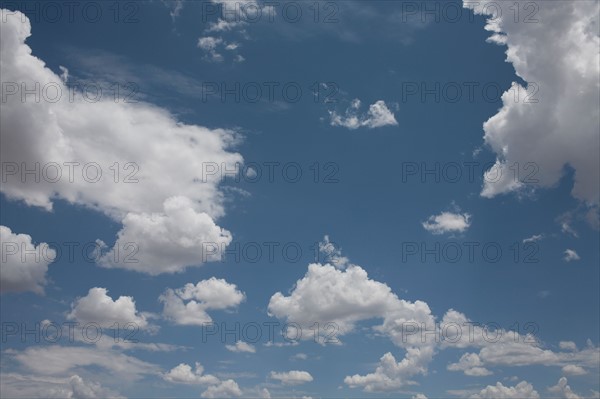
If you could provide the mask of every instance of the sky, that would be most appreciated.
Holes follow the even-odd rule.
[[[600,398],[600,230],[599,1],[383,1],[143,0],[50,2],[0,1],[1,138],[0,231],[0,397],[86,398],[195,397],[210,398]]]

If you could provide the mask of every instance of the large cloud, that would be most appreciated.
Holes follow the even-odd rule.
[[[507,61],[512,63],[518,76],[528,82],[530,94],[535,88],[539,89],[535,95],[537,102],[527,102],[523,96],[516,101],[515,92],[525,93],[525,88],[516,86],[503,94],[503,107],[484,124],[485,141],[497,155],[498,163],[504,169],[503,179],[486,182],[481,195],[488,197],[518,189],[524,185],[514,184],[509,166],[518,163],[521,171],[530,161],[539,167],[534,176],[542,187],[550,187],[556,184],[564,173],[564,168],[567,164],[575,170],[573,196],[596,206],[600,196],[600,158],[597,150],[600,145],[599,125],[600,101],[598,96],[600,67],[598,58],[600,42],[598,31],[600,4],[596,1],[548,1],[539,3],[521,2],[516,6],[512,3],[489,1],[472,2],[464,0],[464,7],[473,9],[476,14],[495,13],[495,18],[489,19],[486,29],[494,33],[488,41],[507,46]],[[513,11],[517,6],[521,12],[517,19]],[[536,11],[530,20],[524,21],[532,11]],[[496,12],[501,8],[501,16]]]
[[[170,204],[164,201],[171,197],[186,197],[185,206],[205,220],[193,229],[167,229],[168,221],[158,221],[169,235],[168,239],[173,246],[184,244],[181,249],[187,254],[178,265],[168,264],[165,270],[181,269],[189,263],[199,264],[197,257],[190,260],[188,243],[197,241],[199,237],[224,241],[212,220],[224,215],[223,195],[219,189],[220,174],[206,174],[204,167],[208,162],[233,170],[243,157],[228,150],[238,141],[235,132],[180,123],[165,110],[147,103],[118,101],[106,93],[98,101],[86,100],[81,93],[71,88],[40,59],[32,55],[32,49],[24,43],[31,33],[30,21],[21,13],[2,10],[0,54],[3,81],[1,130],[2,144],[0,155],[3,161],[2,192],[10,198],[50,210],[54,198],[100,210],[116,220],[127,218],[129,230],[140,226],[150,214],[156,214],[158,219],[168,217],[165,213]],[[155,238],[146,233],[139,244],[141,260],[158,261]],[[32,89],[37,85],[40,99],[31,94],[22,98],[23,88]],[[21,174],[26,169],[34,169],[37,164],[39,182],[35,182],[36,176]],[[160,272],[161,265],[152,265],[153,274]],[[125,228],[121,235],[127,236],[130,231]],[[98,169],[102,174],[95,183]],[[59,167],[62,174],[58,179]]]
[[[49,264],[56,258],[56,251],[49,248],[48,244],[42,243],[34,246],[31,236],[24,234],[14,234],[11,229],[5,226],[0,226],[0,254],[1,258],[0,265],[0,293],[30,291],[43,295],[46,282],[46,274]]]

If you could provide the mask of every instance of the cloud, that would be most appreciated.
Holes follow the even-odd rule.
[[[55,198],[100,211],[117,221],[127,217],[128,227],[133,228],[148,223],[148,215],[156,214],[164,229],[169,224],[159,216],[169,205],[168,199],[186,197],[185,205],[200,218],[216,220],[224,215],[224,196],[219,187],[221,174],[204,174],[207,163],[232,170],[243,161],[242,156],[229,150],[240,141],[237,133],[231,130],[215,129],[181,123],[166,110],[142,101],[116,101],[112,95],[92,101],[86,100],[77,88],[66,86],[62,79],[37,58],[25,41],[31,34],[31,23],[22,13],[3,10],[1,17],[1,50],[3,82],[13,83],[19,91],[3,99],[0,126],[2,144],[0,154],[4,164],[16,167],[15,173],[6,176],[0,190],[10,199],[51,211]],[[22,99],[20,88],[35,88],[50,87],[62,95],[57,98],[36,100],[32,94]],[[182,253],[189,254],[189,236],[181,229],[172,228],[168,233],[181,235],[170,237],[170,249],[180,245]],[[208,230],[190,232],[203,237],[215,237],[216,226],[208,222],[203,224]],[[22,178],[23,167],[38,170],[37,177]],[[157,248],[148,248],[150,258],[156,257]]]
[[[175,383],[207,385],[214,384],[219,384],[220,380],[215,376],[208,374],[204,374],[204,368],[200,363],[196,362],[194,371],[189,365],[182,363],[172,369],[163,375],[164,380]]]
[[[120,326],[124,326],[129,323],[134,323],[136,327],[143,329],[149,326],[146,315],[138,312],[133,298],[129,296],[120,296],[116,301],[106,294],[108,292],[106,288],[95,287],[90,289],[87,295],[79,298],[73,303],[71,312],[67,315],[67,319],[76,321],[82,324],[93,323],[97,323],[103,328],[109,328],[117,322]]]
[[[577,347],[575,343],[571,341],[560,341],[559,344],[559,348],[563,350],[576,351],[577,349]]]
[[[255,347],[252,345],[242,341],[238,341],[233,345],[226,345],[226,349],[232,352],[243,353],[241,352],[250,353],[255,353],[256,351]]]
[[[174,290],[169,288],[159,299],[164,305],[163,312],[163,316],[176,324],[183,325],[201,325],[212,322],[211,317],[205,312],[208,310],[221,310],[236,307],[245,300],[245,294],[237,289],[236,284],[231,284],[222,279],[217,279],[213,276],[211,279],[199,281],[196,285],[189,283],[182,288]]]
[[[574,171],[573,197],[597,207],[600,196],[600,158],[597,150],[600,145],[598,130],[600,124],[599,83],[597,78],[600,71],[598,60],[598,49],[600,42],[597,29],[600,6],[598,2],[579,1],[575,2],[559,1],[546,3],[537,9],[534,18],[544,23],[525,23],[512,17],[508,3],[500,4],[491,0],[479,2],[464,1],[464,7],[473,9],[476,14],[495,13],[496,17],[488,19],[485,29],[492,32],[489,42],[506,45],[507,61],[512,63],[518,76],[527,82],[529,91],[538,102],[527,101],[524,97],[527,89],[516,83],[502,96],[503,107],[484,124],[484,141],[497,154],[497,164],[506,171],[508,166],[518,163],[522,169],[528,162],[536,166],[535,178],[541,187],[554,187],[564,174],[565,166],[570,166]],[[513,180],[510,172],[497,181],[487,180],[480,195],[486,197],[493,197],[499,194],[525,188],[523,183],[508,184],[508,180]],[[518,101],[514,100],[516,93],[522,93]]]
[[[581,397],[572,391],[571,387],[568,385],[568,381],[566,377],[561,377],[556,385],[548,388],[549,392],[557,394],[560,394],[562,398],[569,399],[581,399]]]
[[[571,365],[567,365],[562,368],[562,372],[567,375],[571,375],[575,376],[579,375],[583,375],[588,374],[586,370],[579,366],[570,364]]]
[[[42,295],[44,294],[44,287],[46,284],[46,274],[48,269],[48,265],[56,258],[56,251],[50,248],[47,243],[41,243],[36,246],[32,241],[32,237],[26,234],[14,234],[11,229],[5,226],[0,226],[0,255],[1,259],[0,266],[0,293],[32,291],[31,292]]]
[[[580,260],[580,256],[574,250],[570,249],[566,249],[564,252],[564,255],[563,260],[567,262]]]
[[[352,102],[350,107],[346,110],[344,115],[340,115],[335,111],[330,111],[330,122],[331,126],[338,126],[345,127],[352,130],[357,129],[360,127],[374,128],[386,126],[397,126],[398,124],[393,113],[389,109],[384,101],[382,100],[377,101],[369,106],[369,110],[366,115],[359,115],[358,111],[361,105],[360,100],[356,99],[352,101]]]
[[[237,383],[231,379],[223,381],[216,377],[210,374],[204,374],[204,368],[200,363],[196,362],[194,371],[188,364],[182,363],[162,375],[164,380],[172,383],[207,386],[207,388],[200,396],[204,398],[215,398],[234,397],[241,396],[242,393]]]
[[[470,222],[471,215],[467,213],[459,214],[461,213],[443,212],[438,215],[433,215],[429,217],[427,221],[423,222],[422,225],[426,230],[434,234],[442,234],[450,232],[457,232],[461,233],[466,231],[470,227],[471,221]]]
[[[458,363],[455,363],[448,365],[447,369],[451,371],[463,371],[465,375],[472,376],[487,376],[493,374],[492,372],[484,367],[482,362],[478,355],[474,353],[464,353]]]
[[[156,375],[159,371],[158,367],[152,364],[133,357],[115,351],[91,347],[80,347],[52,345],[40,347],[36,346],[27,348],[21,351],[11,349],[4,352],[10,357],[35,374],[49,376],[62,376],[80,373],[88,367],[92,370],[101,370],[108,373],[115,379],[136,380],[148,375]]]
[[[112,249],[101,256],[98,261],[99,266],[110,268],[116,267],[154,275],[169,273],[182,272],[189,266],[200,265],[209,261],[221,260],[222,252],[231,241],[232,237],[230,232],[216,225],[213,220],[208,214],[194,210],[193,202],[188,197],[171,197],[165,201],[162,213],[143,214],[129,213],[123,218],[123,228],[119,231],[117,240]]]
[[[30,375],[25,375],[14,373],[3,373],[0,379],[0,391],[3,397],[51,398],[72,399],[115,398],[124,398],[120,394],[110,389],[103,386],[97,382],[85,380],[76,374],[69,377],[50,377]]]
[[[308,372],[304,371],[293,370],[286,372],[278,372],[272,371],[270,374],[270,378],[280,381],[283,385],[298,385],[306,383],[313,381],[313,377]]]
[[[373,328],[376,332],[387,336],[398,346],[406,349],[406,357],[397,363],[392,353],[384,354],[375,372],[366,376],[354,375],[345,378],[345,383],[352,387],[362,387],[367,391],[378,391],[391,390],[411,383],[410,376],[426,373],[428,364],[432,359],[435,349],[435,342],[423,342],[418,334],[408,337],[403,332],[403,324],[412,323],[417,326],[417,331],[423,323],[432,327],[434,320],[428,305],[422,301],[410,302],[399,299],[386,284],[370,279],[366,271],[357,265],[350,264],[344,271],[329,264],[324,265],[316,263],[309,265],[306,275],[296,283],[294,288],[286,298],[280,291],[271,297],[268,307],[269,314],[289,322],[298,323],[304,331],[316,322],[323,326],[329,323],[336,327],[335,337],[340,337],[353,331],[359,321],[375,319],[383,319],[383,323]],[[320,343],[337,343],[327,341],[326,337],[319,336]],[[341,253],[334,248],[333,253],[341,257]],[[302,335],[302,339],[311,339],[315,337]]]
[[[512,387],[507,387],[498,381],[495,386],[488,386],[480,391],[479,393],[471,396],[470,399],[539,399],[540,397],[531,384],[525,381],[523,381]]]
[[[376,369],[375,372],[365,375],[355,375],[345,377],[344,382],[352,388],[361,387],[367,392],[395,391],[407,385],[412,385],[413,381],[408,380],[407,377],[418,374],[425,374],[427,365],[433,356],[433,348],[430,346],[421,348],[416,347],[408,348],[405,358],[398,362],[392,354],[388,352],[382,356]]]
[[[229,380],[222,381],[217,385],[213,385],[207,388],[201,395],[202,398],[223,398],[238,397],[242,395],[242,392],[239,387],[237,383],[233,380],[229,379]]]
[[[523,239],[522,243],[536,242],[541,240],[543,237],[543,235],[541,234],[537,235],[533,235],[530,237]]]

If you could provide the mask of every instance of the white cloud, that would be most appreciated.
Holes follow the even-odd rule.
[[[222,381],[217,385],[213,385],[207,388],[201,395],[202,398],[223,398],[238,397],[242,395],[242,392],[239,387],[237,383],[233,380],[229,379],[229,380]]]
[[[215,376],[208,374],[204,374],[204,368],[200,363],[196,362],[194,371],[192,367],[184,363],[182,363],[172,369],[163,375],[164,380],[175,383],[207,385],[215,384],[219,384],[220,380]]]
[[[540,241],[543,237],[543,235],[541,234],[537,235],[533,235],[530,237],[523,239],[523,243],[535,242]]]
[[[583,368],[579,366],[571,364],[567,365],[562,368],[562,372],[567,375],[571,375],[575,376],[579,375],[583,375],[587,374],[587,371]]]
[[[494,386],[488,386],[480,391],[479,393],[471,396],[470,399],[539,399],[540,397],[531,384],[525,381],[523,381],[512,387],[507,387],[499,382]]]
[[[448,365],[447,369],[451,371],[463,371],[465,375],[472,376],[487,376],[493,374],[492,372],[484,367],[482,362],[478,355],[474,353],[464,353],[458,363],[455,363]]]
[[[2,373],[0,380],[0,392],[2,397],[51,398],[72,399],[115,398],[124,398],[120,394],[110,389],[103,386],[97,382],[86,380],[75,374],[70,377],[53,377],[29,375],[25,375],[14,373]]]
[[[308,359],[308,355],[304,353],[298,353],[294,355],[289,359],[294,360],[306,360]]]
[[[571,387],[568,385],[568,381],[566,377],[561,377],[556,385],[548,388],[548,391],[555,394],[560,394],[561,398],[568,399],[581,399],[581,397],[572,391]]]
[[[204,368],[200,363],[196,362],[193,371],[192,367],[184,363],[182,363],[162,375],[163,379],[169,382],[183,384],[198,385],[207,386],[207,388],[200,396],[204,398],[213,398],[234,397],[241,396],[242,393],[237,383],[231,379],[223,381],[216,377],[210,374],[204,374]]]
[[[164,304],[163,315],[177,324],[184,325],[201,325],[212,322],[211,317],[205,312],[208,310],[221,310],[236,307],[245,300],[245,294],[237,289],[236,284],[231,284],[222,279],[217,279],[213,276],[211,279],[199,281],[196,285],[189,283],[182,288],[174,290],[169,288],[159,299]]]
[[[129,296],[120,296],[116,301],[106,294],[108,292],[106,288],[95,287],[90,289],[87,295],[79,298],[73,303],[71,312],[67,315],[67,319],[76,321],[82,324],[93,323],[97,323],[103,328],[109,328],[116,323],[122,327],[129,323],[134,323],[138,328],[143,329],[149,326],[146,315],[138,312],[133,298]]]
[[[575,351],[577,350],[577,346],[576,346],[575,342],[569,341],[560,341],[559,344],[560,349],[564,350]]]
[[[563,260],[567,262],[580,260],[580,256],[577,253],[577,252],[571,249],[567,249],[564,251],[564,255]]]
[[[407,378],[417,374],[422,374],[426,373],[426,367],[433,357],[433,349],[430,345],[422,348],[413,347],[408,349],[405,358],[398,362],[392,354],[388,352],[381,357],[379,364],[374,372],[366,375],[355,375],[345,377],[344,382],[352,388],[361,387],[367,392],[395,391],[405,386],[415,384]]]
[[[226,349],[232,352],[243,353],[241,352],[250,353],[255,353],[256,351],[255,347],[252,345],[242,341],[238,341],[233,345],[226,345]]]
[[[600,145],[598,130],[600,124],[599,83],[597,77],[600,72],[598,60],[598,50],[600,43],[597,30],[600,3],[591,1],[565,1],[545,2],[543,7],[537,7],[534,18],[544,23],[523,23],[522,18],[515,20],[509,8],[512,4],[490,1],[472,2],[464,0],[464,7],[473,9],[477,15],[485,12],[498,14],[493,19],[489,19],[485,29],[494,33],[488,41],[506,46],[507,61],[512,63],[518,76],[530,84],[529,94],[535,88],[539,89],[533,97],[539,101],[533,103],[524,101],[525,89],[514,82],[512,89],[503,94],[503,107],[484,124],[485,141],[497,155],[498,163],[508,172],[508,166],[518,163],[522,169],[527,163],[534,163],[538,169],[534,177],[542,187],[554,187],[564,173],[564,168],[567,164],[575,170],[572,195],[581,200],[597,206],[600,195],[600,158],[597,150]],[[522,188],[524,184],[507,184],[513,180],[513,173],[506,173],[496,182],[487,179],[481,194],[488,197]],[[517,89],[520,94],[519,102],[514,99]]]
[[[146,375],[156,375],[159,371],[157,366],[127,355],[115,351],[90,347],[80,347],[52,345],[41,347],[33,346],[20,351],[9,349],[4,352],[30,371],[38,375],[55,376],[79,374],[86,367],[95,370],[100,369],[104,372],[108,372],[112,377],[117,379],[134,380],[139,379]]]
[[[313,381],[313,377],[308,372],[304,371],[293,370],[286,372],[278,372],[272,371],[270,374],[270,378],[280,381],[283,385],[297,385],[307,383]]]
[[[426,395],[419,393],[415,395],[411,398],[414,399],[428,399]]]
[[[197,46],[203,50],[207,53],[207,59],[214,62],[222,62],[224,59],[222,55],[217,52],[217,47],[223,43],[223,39],[210,36],[200,37],[198,41]]]
[[[327,323],[334,323],[336,339],[353,331],[357,322],[372,319],[383,319],[383,324],[374,327],[375,331],[389,337],[398,346],[406,349],[406,356],[398,363],[390,352],[383,356],[375,372],[364,376],[356,375],[346,377],[345,382],[352,387],[362,387],[367,391],[391,390],[411,383],[410,376],[427,373],[427,366],[434,354],[435,342],[423,342],[418,333],[408,337],[403,332],[403,324],[412,323],[420,329],[422,322],[432,327],[434,319],[426,303],[419,301],[413,303],[399,299],[386,284],[370,279],[366,271],[359,266],[351,264],[343,271],[329,264],[309,264],[307,274],[296,283],[289,296],[277,293],[272,296],[268,308],[269,314],[289,322],[298,323],[305,332],[317,321],[322,327]],[[302,339],[314,339],[313,334],[302,335]],[[341,257],[341,253],[334,248],[333,252]],[[324,336],[319,339],[325,341]]]
[[[118,238],[113,248],[101,256],[98,261],[99,265],[110,268],[116,267],[156,275],[163,273],[183,272],[188,266],[200,265],[209,261],[216,261],[221,259],[222,251],[233,240],[230,232],[216,225],[211,217],[207,213],[195,211],[193,203],[188,197],[171,197],[165,201],[163,213],[128,213],[123,220],[123,227],[118,234]]]
[[[46,274],[48,269],[48,265],[56,258],[56,251],[50,248],[47,243],[41,243],[36,246],[32,241],[32,237],[26,234],[14,234],[11,229],[5,226],[0,226],[0,255],[1,259],[0,264],[0,293],[30,291],[40,294],[44,294],[44,287],[46,283]]]
[[[352,130],[356,129],[360,127],[374,128],[386,126],[397,126],[398,124],[393,113],[389,109],[384,101],[382,100],[377,101],[369,106],[369,110],[366,115],[359,115],[358,110],[361,104],[360,100],[356,99],[351,103],[351,106],[346,110],[344,115],[340,115],[335,111],[330,111],[330,124],[333,126],[338,126],[345,127]]]
[[[426,230],[434,234],[442,234],[450,232],[459,232],[461,233],[465,231],[470,227],[471,221],[471,215],[467,213],[459,214],[461,213],[443,212],[438,215],[433,215],[429,217],[427,221],[423,222],[422,225]]]
[[[1,53],[3,82],[13,82],[17,88],[51,87],[62,94],[55,102],[42,99],[37,102],[32,94],[22,100],[20,91],[3,99],[0,126],[2,143],[0,155],[5,165],[13,163],[20,169],[13,175],[8,175],[0,190],[10,199],[23,201],[29,205],[51,210],[53,200],[57,199],[99,210],[119,222],[125,217],[143,219],[148,215],[164,213],[165,201],[172,197],[187,197],[190,210],[214,220],[224,215],[224,196],[219,187],[221,174],[208,175],[204,173],[208,162],[230,170],[243,161],[242,156],[229,150],[240,140],[234,131],[182,124],[166,110],[140,101],[115,101],[114,96],[106,94],[96,102],[84,99],[83,94],[65,85],[62,78],[46,67],[43,61],[32,55],[32,49],[24,43],[31,32],[30,21],[23,14],[1,11]],[[171,237],[171,248],[180,244],[183,254],[190,250],[185,245],[191,237],[179,230],[173,230],[183,235]],[[32,176],[22,179],[22,164],[29,169],[39,168],[39,182]],[[213,237],[214,224],[204,223],[208,230],[200,236]],[[97,171],[102,171],[98,181],[94,183]],[[151,248],[149,253],[155,256],[157,249]],[[62,172],[59,179],[55,179],[58,169]]]

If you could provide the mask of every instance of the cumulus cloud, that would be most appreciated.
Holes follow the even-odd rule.
[[[398,123],[394,115],[383,100],[379,100],[369,106],[369,110],[366,114],[360,115],[358,112],[361,106],[360,100],[354,99],[349,107],[342,116],[335,111],[330,111],[330,122],[331,126],[338,126],[345,127],[352,130],[357,129],[360,127],[374,128],[386,126],[397,126]]]
[[[480,391],[479,393],[471,396],[470,399],[539,399],[540,397],[538,393],[531,384],[525,381],[523,381],[512,387],[508,387],[499,382],[494,386],[488,386]]]
[[[429,217],[427,221],[423,222],[422,225],[426,230],[434,234],[442,234],[452,232],[457,232],[461,233],[466,231],[470,227],[471,221],[471,215],[467,213],[459,214],[461,213],[443,212],[438,215],[433,215]]]
[[[163,213],[142,214],[128,213],[122,221],[123,226],[112,249],[101,256],[98,261],[99,265],[110,268],[116,267],[156,275],[163,273],[183,272],[187,267],[221,259],[222,251],[233,240],[230,232],[218,226],[208,214],[194,210],[192,201],[186,197],[171,197],[165,201]]]
[[[182,363],[162,375],[163,379],[169,382],[183,384],[198,385],[207,386],[207,388],[200,396],[204,398],[213,398],[234,397],[241,396],[242,393],[237,383],[231,379],[223,381],[211,374],[204,374],[204,367],[196,361],[194,370],[190,365]]]
[[[166,110],[141,101],[114,101],[113,96],[105,96],[96,101],[86,100],[76,88],[68,87],[61,78],[36,57],[25,41],[31,34],[31,23],[22,13],[2,10],[0,36],[3,82],[14,83],[15,94],[4,93],[0,126],[2,145],[0,153],[4,166],[12,164],[13,170],[6,169],[1,191],[10,199],[23,201],[29,205],[51,210],[53,200],[57,199],[99,210],[119,222],[128,216],[129,228],[140,227],[150,215],[164,213],[167,199],[174,197],[185,197],[189,199],[185,204],[194,213],[215,220],[224,215],[224,196],[219,187],[221,176],[204,174],[204,167],[209,163],[231,170],[244,160],[240,155],[229,150],[240,140],[234,131],[183,124]],[[215,237],[216,225],[206,222],[203,233],[172,228],[164,233],[177,234],[169,237],[173,247],[182,243],[181,252],[189,254],[188,242],[198,236]],[[21,88],[36,88],[51,88],[62,95],[53,100],[41,99],[37,102],[33,95],[22,98]],[[26,169],[37,169],[38,183],[32,175],[24,179],[21,173]],[[157,248],[149,248],[148,260],[156,257]],[[169,224],[164,221],[158,226],[165,228]],[[145,249],[140,248],[140,258]],[[153,265],[155,271],[161,265]]]
[[[146,315],[138,312],[133,298],[129,296],[120,296],[116,301],[107,295],[108,292],[106,288],[95,287],[90,289],[86,296],[78,298],[72,305],[72,311],[66,316],[70,320],[74,320],[82,324],[93,323],[97,323],[103,328],[109,328],[116,323],[123,326],[129,323],[134,323],[138,328],[143,329],[149,326]]]
[[[196,285],[189,283],[183,287],[175,290],[169,288],[159,299],[164,305],[163,312],[163,316],[168,319],[179,325],[201,325],[212,322],[211,317],[205,312],[208,310],[222,310],[236,307],[245,300],[245,294],[237,289],[237,285],[229,283],[223,279],[217,279],[213,276],[211,279],[199,281]]]
[[[465,375],[472,376],[487,376],[493,374],[492,372],[484,367],[482,362],[478,355],[474,353],[465,353],[460,359],[458,363],[455,363],[448,365],[447,369],[451,371],[463,371]]]
[[[556,385],[548,388],[548,391],[555,394],[560,394],[561,398],[568,399],[581,399],[581,397],[574,392],[568,384],[568,381],[566,377],[561,377]]]
[[[256,352],[256,348],[252,345],[242,341],[238,341],[233,345],[226,345],[226,349],[232,352],[236,352],[241,353],[243,352],[248,353],[254,353]]]
[[[571,249],[567,249],[564,251],[564,255],[563,260],[567,262],[580,260],[580,256],[577,253],[577,252]]]
[[[316,322],[321,324],[334,323],[337,338],[353,331],[359,321],[375,319],[383,319],[383,323],[375,328],[378,333],[385,334],[398,346],[406,349],[406,357],[398,362],[391,353],[385,354],[375,372],[364,376],[357,375],[346,377],[345,382],[352,387],[362,387],[368,391],[391,390],[411,383],[409,376],[426,373],[428,364],[434,355],[435,342],[423,342],[417,334],[407,337],[403,332],[403,324],[412,323],[417,326],[416,332],[422,324],[433,325],[433,317],[427,304],[421,301],[411,302],[399,299],[386,284],[370,279],[366,271],[359,266],[351,264],[343,271],[331,265],[315,263],[309,265],[306,275],[296,283],[288,297],[278,292],[272,296],[268,306],[269,314],[289,322],[294,322],[307,329]],[[314,335],[306,336],[302,335],[304,339],[311,339]],[[328,343],[326,337],[321,337],[323,343]],[[333,252],[340,256],[340,252],[334,249]]]
[[[306,383],[313,381],[311,374],[305,371],[292,370],[287,372],[278,372],[272,371],[269,378],[280,381],[283,385],[298,385]]]
[[[561,349],[569,348],[567,352],[549,350],[532,334],[525,335],[502,329],[489,329],[470,320],[463,314],[450,308],[438,323],[427,303],[420,301],[411,302],[398,298],[386,284],[370,279],[363,268],[348,261],[349,266],[345,269],[339,269],[329,264],[310,264],[304,277],[297,282],[287,296],[279,292],[272,296],[268,306],[269,314],[289,322],[297,322],[304,330],[316,322],[320,323],[333,322],[337,327],[336,336],[341,337],[353,331],[358,323],[363,320],[382,319],[382,323],[371,328],[378,334],[388,337],[398,347],[404,350],[404,358],[399,360],[389,351],[381,357],[374,371],[365,375],[358,374],[345,377],[344,382],[350,387],[363,389],[368,392],[393,391],[416,383],[414,377],[428,373],[428,367],[437,351],[451,348],[460,349],[475,348],[480,351],[463,353],[462,357],[447,367],[451,371],[460,371],[469,376],[487,376],[492,374],[493,367],[513,367],[539,365],[550,367],[563,367],[571,365],[584,369],[598,367],[599,348],[589,342],[586,348],[579,350],[570,344],[562,343]],[[334,248],[333,253],[341,256],[341,252]],[[452,332],[458,331],[462,332],[453,337]],[[493,392],[498,386],[483,392]]]
[[[494,13],[495,17],[489,19],[485,29],[492,32],[489,42],[506,46],[507,61],[512,63],[518,76],[527,82],[528,89],[516,83],[502,96],[503,107],[484,124],[484,141],[497,154],[497,166],[508,172],[508,166],[517,163],[522,167],[528,163],[535,163],[537,172],[534,176],[542,187],[554,187],[563,175],[567,165],[574,169],[573,196],[597,207],[600,196],[600,158],[597,150],[600,145],[598,130],[600,124],[599,83],[597,78],[600,71],[598,60],[600,41],[597,28],[600,3],[591,1],[565,1],[547,2],[537,10],[535,17],[544,23],[523,23],[512,16],[508,3],[500,4],[489,0],[474,2],[464,0],[464,7],[473,9],[476,14]],[[524,188],[523,183],[509,184],[512,179],[512,173],[504,173],[503,178],[486,181],[481,194],[488,197]],[[523,95],[527,89],[529,94],[536,92],[532,97],[538,102],[524,100]],[[514,100],[517,92],[521,93],[519,101]],[[494,11],[499,7],[502,13]]]
[[[204,374],[204,368],[200,363],[196,362],[194,371],[192,367],[184,363],[182,363],[172,369],[163,375],[164,380],[175,383],[207,385],[214,384],[219,384],[220,380],[215,376],[208,374]]]
[[[228,380],[222,381],[217,385],[213,385],[208,387],[201,395],[202,398],[223,398],[238,397],[242,395],[242,392],[237,383],[234,380],[230,379]]]
[[[1,259],[0,264],[0,293],[31,291],[38,294],[44,294],[44,287],[46,284],[46,274],[48,269],[48,265],[56,258],[56,251],[50,248],[47,243],[42,243],[35,245],[32,241],[32,237],[26,234],[15,234],[7,226],[0,226],[0,255]]]

